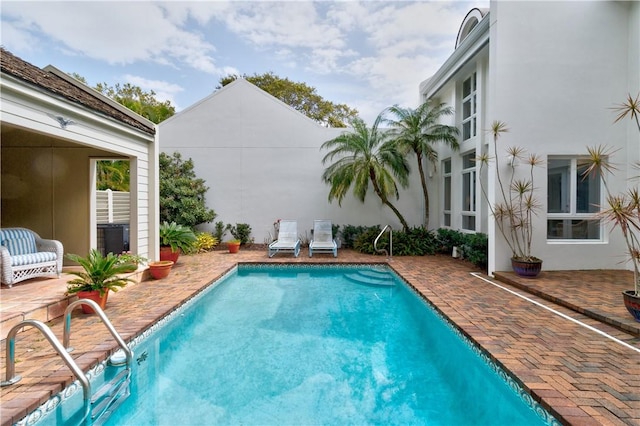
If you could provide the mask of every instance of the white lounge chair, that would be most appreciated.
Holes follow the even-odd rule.
[[[313,252],[332,252],[334,257],[337,257],[337,244],[332,235],[332,224],[330,220],[314,220],[314,229],[313,238],[309,245],[309,257],[312,257]]]
[[[298,257],[300,251],[301,243],[297,231],[297,222],[294,220],[281,220],[279,226],[278,239],[270,244],[268,247],[268,253],[269,257],[273,257],[277,253],[281,251],[286,252],[293,252],[294,257]]]

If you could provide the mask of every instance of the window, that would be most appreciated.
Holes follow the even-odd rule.
[[[548,162],[547,203],[548,207],[547,218],[547,239],[590,240],[601,240],[601,221],[595,217],[601,203],[601,189],[599,176],[583,177],[584,172],[588,166],[587,161],[579,158],[549,158]]]
[[[449,227],[451,226],[451,159],[444,160],[442,165],[443,175],[443,225]]]
[[[462,229],[476,231],[476,226],[475,222],[476,216],[476,181],[475,158],[475,151],[463,155],[462,186]]]
[[[475,72],[463,82],[462,91],[462,140],[464,141],[476,136],[476,102],[477,98],[476,91],[477,87],[476,80],[476,74]]]

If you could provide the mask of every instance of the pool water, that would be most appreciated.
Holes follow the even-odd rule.
[[[352,267],[288,267],[256,266],[242,267],[204,294],[168,324],[135,346],[131,395],[109,419],[106,425],[335,425],[414,424],[445,425],[539,425],[551,422],[548,414],[538,415],[510,385],[465,342],[419,297],[391,271],[392,285],[365,285],[346,279],[357,270]]]

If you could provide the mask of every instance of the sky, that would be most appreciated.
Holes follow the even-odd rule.
[[[213,93],[223,76],[272,72],[276,75],[314,87],[319,95],[332,102],[355,108],[369,125],[381,111],[390,106],[416,107],[419,102],[418,85],[436,72],[453,51],[458,30],[467,12],[474,7],[489,7],[489,1],[434,0],[424,1],[229,1],[19,1],[1,0],[0,44],[16,56],[41,68],[51,65],[67,73],[76,73],[84,77],[91,87],[103,82],[111,85],[129,83],[155,93],[158,100],[168,100],[179,112]]]

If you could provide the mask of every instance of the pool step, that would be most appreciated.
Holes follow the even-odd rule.
[[[130,369],[124,369],[112,379],[101,387],[92,397],[91,401],[92,411],[91,409],[92,425],[97,426],[102,425],[118,407],[125,400],[130,396]]]
[[[373,270],[364,270],[345,274],[345,276],[348,280],[359,284],[371,286],[395,286],[395,282],[391,273],[387,271]]]

